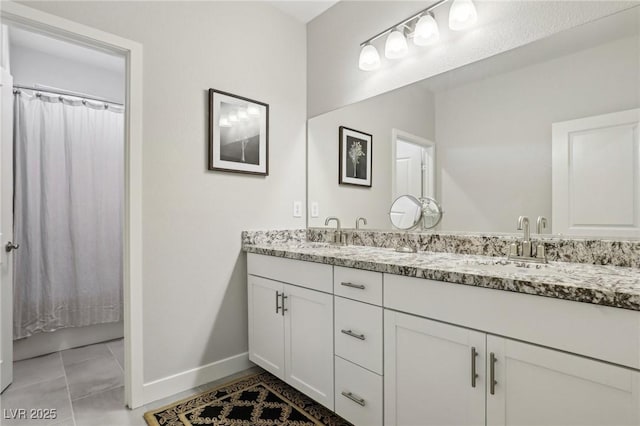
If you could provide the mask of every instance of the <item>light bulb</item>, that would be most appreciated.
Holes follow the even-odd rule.
[[[437,42],[439,39],[439,31],[437,23],[433,16],[430,14],[426,14],[421,17],[418,21],[415,28],[414,36],[413,40],[415,44],[419,46],[423,46],[431,44]]]
[[[395,28],[388,36],[385,45],[385,56],[390,59],[396,59],[404,57],[408,51],[408,47],[406,39],[403,33],[399,30]]]
[[[250,106],[247,108],[247,112],[249,116],[253,116],[255,117],[260,116],[260,112],[258,108],[254,106]]]
[[[233,114],[229,114],[228,119],[231,123],[234,123],[239,121],[238,116],[236,114],[232,113]]]
[[[219,126],[222,127],[231,127],[231,125],[226,117],[221,117],[219,121]]]
[[[477,20],[477,12],[472,0],[454,0],[451,6],[449,14],[449,26],[451,30],[458,31],[464,30],[475,24]]]
[[[239,120],[243,121],[248,119],[249,118],[247,112],[243,109],[242,109],[237,112]]]
[[[376,69],[380,66],[380,58],[379,54],[377,50],[373,45],[368,44],[362,47],[359,58],[359,69],[366,71],[370,71]]]

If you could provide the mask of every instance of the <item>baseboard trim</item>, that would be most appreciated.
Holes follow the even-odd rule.
[[[143,389],[143,396],[144,404],[150,403],[207,383],[214,381],[250,368],[254,365],[249,361],[248,352],[246,352],[176,374],[144,384]]]

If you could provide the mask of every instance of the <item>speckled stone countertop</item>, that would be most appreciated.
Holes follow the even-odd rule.
[[[259,242],[242,245],[245,252],[334,265],[399,275],[516,292],[640,311],[640,269],[627,267],[559,262],[551,262],[545,265],[507,263],[501,258],[486,256],[434,252],[400,253],[388,248],[357,246],[335,247],[327,244],[294,240],[286,242]]]

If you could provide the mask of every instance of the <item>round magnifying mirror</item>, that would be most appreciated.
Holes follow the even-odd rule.
[[[436,227],[440,222],[442,218],[443,213],[441,207],[436,200],[430,197],[421,197],[420,200],[422,207],[422,213],[423,229],[430,229]]]
[[[398,229],[405,230],[410,230],[418,225],[422,216],[422,202],[415,197],[410,195],[402,195],[395,200],[392,204],[389,213],[389,215],[392,225]]]

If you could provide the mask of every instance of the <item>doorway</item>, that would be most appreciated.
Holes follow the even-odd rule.
[[[141,71],[142,49],[140,44],[17,4],[2,4],[2,23],[88,49],[124,58],[124,90],[122,94],[123,119],[122,130],[124,134],[122,158],[122,200],[123,204],[121,229],[122,233],[122,261],[123,306],[122,310],[124,342],[121,359],[124,369],[124,400],[131,409],[143,405],[142,347],[142,328],[141,229],[141,141],[142,129],[141,125],[142,77]],[[25,88],[16,89],[27,92],[33,88],[42,97],[57,98],[59,102],[89,102],[106,104],[112,102],[116,110],[116,100],[51,85],[29,86],[25,84]],[[16,265],[12,256],[16,250],[8,252],[4,249],[8,243],[20,244],[10,235],[13,227],[6,229],[3,222],[2,237],[2,268],[10,268]],[[6,330],[7,310],[3,304],[0,314],[1,332],[0,336],[2,364],[6,365],[8,337]],[[3,101],[2,146],[5,154],[7,127],[6,117],[7,103]],[[2,187],[4,195],[6,186],[14,184],[4,179],[4,169]],[[119,348],[108,348],[114,357]],[[2,80],[2,87],[6,93],[7,80]],[[9,286],[0,281],[4,293]],[[7,201],[3,199],[3,213]],[[3,36],[3,47],[8,45]],[[7,164],[3,155],[2,165]],[[4,61],[3,68],[9,68]],[[7,56],[3,48],[3,58]]]
[[[392,201],[403,195],[411,195],[419,199],[423,197],[435,197],[435,143],[427,139],[396,129],[392,129]]]

